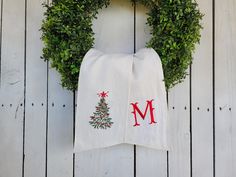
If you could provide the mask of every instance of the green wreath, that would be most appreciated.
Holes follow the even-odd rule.
[[[44,43],[42,58],[51,62],[51,67],[55,68],[61,74],[62,86],[70,90],[76,90],[78,86],[78,79],[81,63],[84,56],[89,49],[93,47],[94,41],[94,33],[92,29],[92,21],[96,17],[98,10],[109,5],[109,0],[55,0],[50,4],[43,4],[46,9],[44,14],[45,18],[43,21],[41,29],[42,33],[42,39]],[[192,55],[195,48],[195,44],[200,42],[200,33],[202,26],[200,22],[203,16],[198,8],[198,4],[192,0],[135,0],[149,8],[147,23],[151,28],[151,33],[152,37],[145,47],[152,47],[159,55],[162,61],[165,82],[167,90],[177,84],[183,81],[187,74],[187,69],[192,61]]]

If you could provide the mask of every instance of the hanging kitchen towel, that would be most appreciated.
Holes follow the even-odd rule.
[[[83,60],[80,71],[78,92],[77,101],[75,136],[75,144],[74,151],[79,152],[99,148],[107,147],[123,143],[134,144],[161,150],[168,150],[167,135],[167,131],[168,121],[166,95],[165,87],[161,62],[157,53],[152,49],[145,48],[140,50],[135,54],[105,54],[92,48],[86,55]]]

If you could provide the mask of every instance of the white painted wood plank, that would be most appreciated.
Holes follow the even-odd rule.
[[[94,48],[95,48],[107,53],[133,53],[134,44],[134,23],[133,16],[134,14],[132,5],[130,1],[124,0],[111,0],[111,4],[107,8],[101,9],[98,15],[98,19],[94,20],[93,24],[93,28],[95,33],[95,43]]]
[[[189,77],[187,77],[184,82],[178,85],[171,89],[168,96],[169,100],[169,110],[171,137],[171,144],[172,148],[169,152],[169,176],[172,177],[190,177],[190,96]]]
[[[100,177],[121,177],[119,176],[126,177],[130,177],[134,176],[133,173],[133,146],[129,145],[125,145],[121,144],[122,145],[117,145],[112,147],[99,149],[94,150],[85,152],[78,154],[76,154],[75,169],[75,176],[78,177],[95,177],[93,176]]]
[[[49,69],[49,86],[48,90],[49,94],[48,103],[48,149],[47,154],[48,152],[47,163],[47,171],[48,177],[65,177],[72,176],[73,172],[73,113],[73,95],[71,91],[66,90],[61,87],[60,83],[61,83],[59,74],[53,69]]]
[[[215,90],[215,102],[216,102],[215,106],[216,110],[215,115],[215,141],[216,147],[215,163],[216,177],[222,177],[220,176],[231,177],[236,176],[236,118],[236,102],[235,104],[236,97],[236,59],[235,61],[236,53],[236,44],[235,40],[236,34],[236,0],[231,0],[223,1],[215,0],[215,17],[216,15],[215,23],[216,27],[215,42],[215,83],[216,81]],[[232,109],[230,112],[230,108]]]
[[[136,151],[136,176],[139,177],[146,177],[144,176],[153,177],[166,177],[167,175],[167,152],[165,151],[160,151],[147,148],[139,146],[137,146]],[[146,43],[150,38],[151,37],[150,33],[150,29],[148,25],[146,23],[147,19],[147,15],[146,14],[149,10],[142,5],[138,4],[137,3],[136,14],[136,42],[137,42],[136,46],[137,50],[138,50],[145,47]]]
[[[43,15],[43,10],[42,4],[44,0],[31,0],[27,2],[27,37],[26,60],[26,94],[25,127],[25,177],[45,177],[46,151],[46,113],[47,91],[47,64],[40,57],[42,54],[42,48],[41,33],[39,30],[41,26]]]
[[[148,16],[147,14],[149,10],[148,8],[147,8],[143,5],[139,3],[136,3],[136,26],[135,24],[136,30],[136,51],[137,51],[142,48],[146,47],[146,43],[150,40],[151,36],[150,31],[151,33],[151,30],[148,24],[147,23],[146,25]]]
[[[69,177],[73,176],[73,105],[73,92],[62,88],[61,83],[61,78],[58,72],[50,67],[49,69],[48,84],[48,130],[47,139],[48,137],[47,144],[47,177]],[[50,4],[51,0],[49,0]]]
[[[24,20],[25,16],[24,5],[24,0],[17,0],[19,1],[11,0],[4,0],[3,4],[2,33],[1,63],[1,73],[0,100],[1,104],[0,111],[0,174],[1,177],[20,177],[22,174],[23,146],[23,112],[24,104],[23,106],[24,96]]]
[[[93,27],[96,34],[95,47],[96,48],[108,53],[120,52],[129,53],[133,53],[134,44],[133,31],[134,33],[133,8],[128,0],[113,0],[108,8],[100,11],[98,19],[94,21],[94,25]],[[119,145],[107,148],[99,149],[76,154],[75,171],[75,176],[78,177],[119,177],[133,177],[134,166],[133,145],[125,145],[121,144],[123,145]]]
[[[136,155],[136,165],[137,163],[136,170],[136,176],[139,177],[147,177],[145,176],[152,177],[167,177],[167,153],[166,151],[162,151],[151,149],[146,148],[139,146],[137,146]]]
[[[213,177],[213,94],[212,65],[212,22],[212,0],[198,0],[201,12],[205,14],[202,21],[204,29],[202,31],[202,35],[200,43],[197,47],[194,57],[192,68],[192,166],[192,170],[193,176],[198,177]]]

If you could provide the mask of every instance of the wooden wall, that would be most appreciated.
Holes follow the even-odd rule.
[[[56,71],[50,68],[50,64],[43,61],[40,57],[42,53],[42,44],[39,30],[44,10],[41,5],[45,0],[0,0],[0,7],[1,20],[0,25],[0,75],[0,177],[236,177],[236,41],[236,0],[197,0],[204,15],[201,44],[197,46],[193,64],[189,69],[189,75],[183,83],[170,90],[169,95],[169,113],[171,121],[173,142],[173,150],[168,153],[131,145],[123,145],[91,151],[79,155],[73,153],[74,123],[76,94],[61,88],[60,77]],[[150,38],[149,29],[146,25],[146,9],[139,4],[135,9],[128,0],[113,0],[110,7],[99,12],[99,18],[93,22],[96,35],[95,47],[105,52],[120,52],[131,53],[145,46],[145,42]]]

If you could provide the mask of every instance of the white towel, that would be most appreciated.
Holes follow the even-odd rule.
[[[119,144],[124,143],[134,144],[161,150],[168,150],[167,133],[168,120],[166,94],[161,61],[158,55],[152,48],[145,48],[140,50],[135,54],[106,54],[94,49],[89,50],[83,60],[80,71],[76,114],[75,141],[74,152],[79,152],[98,148],[102,148]]]

